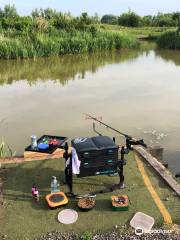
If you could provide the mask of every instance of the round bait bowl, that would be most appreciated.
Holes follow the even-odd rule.
[[[78,200],[78,204],[77,204],[79,209],[83,211],[88,211],[94,208],[95,204],[95,199],[86,197],[87,198],[82,198]]]

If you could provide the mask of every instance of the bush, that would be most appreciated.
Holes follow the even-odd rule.
[[[109,24],[113,24],[114,25],[118,24],[118,17],[114,15],[111,14],[107,15],[109,14],[105,15],[101,18],[101,23]]]
[[[119,26],[120,25],[130,27],[138,27],[140,24],[141,19],[140,16],[139,16],[133,12],[129,11],[128,13],[125,13],[121,15],[118,19]]]
[[[160,48],[171,49],[180,49],[180,36],[179,32],[175,31],[169,31],[167,32],[166,32],[159,36],[157,40],[157,43]]]

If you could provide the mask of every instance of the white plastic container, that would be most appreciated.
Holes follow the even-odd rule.
[[[36,149],[37,147],[37,137],[34,135],[32,135],[31,138],[31,147],[32,149]]]

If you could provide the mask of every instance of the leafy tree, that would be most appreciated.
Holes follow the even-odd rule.
[[[32,11],[31,16],[35,19],[36,17],[40,17],[41,14],[39,9],[36,8]]]
[[[175,12],[172,17],[173,20],[177,22],[176,23],[178,27],[177,33],[179,34],[180,32],[180,12]]]
[[[138,27],[140,25],[141,17],[136,14],[136,13],[130,11],[127,13],[125,13],[119,16],[118,21],[119,25],[130,27]]]
[[[155,16],[154,15],[152,24],[153,26],[164,27],[170,27],[175,25],[175,23],[172,18],[172,14],[168,14],[158,13],[157,16]]]
[[[42,13],[43,17],[47,20],[50,20],[57,16],[58,14],[56,10],[49,8],[45,9],[42,11]]]
[[[153,18],[151,15],[148,15],[141,18],[141,26],[152,26],[152,22]]]
[[[180,26],[180,12],[175,12],[172,16],[172,18],[175,22],[176,20],[177,26]]]
[[[118,24],[118,17],[114,15],[111,14],[107,15],[109,14],[105,15],[101,18],[101,23],[109,24],[113,24],[114,25]]]
[[[87,12],[83,12],[80,17],[80,20],[82,24],[89,25],[92,23],[91,18],[89,17]]]
[[[64,29],[66,28],[67,30],[68,26],[70,27],[69,21],[67,17],[63,13],[59,12],[58,14],[54,16],[52,23],[52,25],[58,29]]]
[[[5,4],[4,9],[0,9],[0,17],[3,18],[14,18],[18,17],[18,14],[16,9],[14,5],[6,5]]]
[[[28,16],[25,16],[21,17],[16,18],[15,22],[14,20],[14,25],[15,29],[21,31],[21,32],[25,32],[29,31],[33,24],[32,18]]]

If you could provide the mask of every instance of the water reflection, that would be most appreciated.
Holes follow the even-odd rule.
[[[30,85],[34,84],[39,80],[45,81],[49,80],[53,80],[60,83],[60,84],[64,85],[70,80],[75,78],[78,73],[78,78],[84,78],[87,71],[94,73],[101,67],[107,64],[115,63],[119,63],[125,61],[132,61],[138,57],[142,53],[136,50],[132,51],[112,52],[108,52],[85,55],[69,55],[58,57],[45,58],[41,58],[25,60],[0,60],[0,84],[11,84],[16,81],[21,80],[27,80]]]
[[[164,60],[168,62],[172,62],[173,63],[177,66],[180,66],[180,51],[166,50],[156,50],[155,53],[157,57],[161,57]]]

